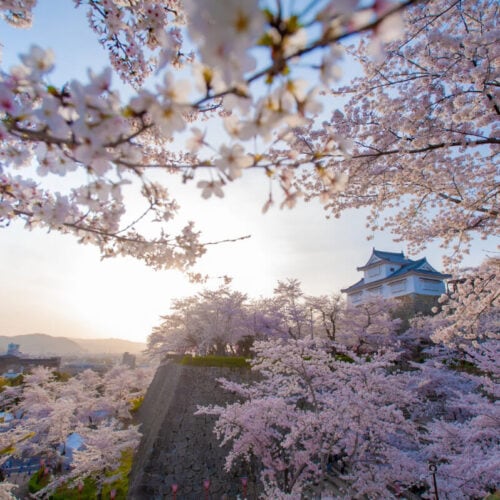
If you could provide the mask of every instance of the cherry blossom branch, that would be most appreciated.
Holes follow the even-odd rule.
[[[409,149],[377,150],[377,153],[366,153],[353,155],[352,158],[358,159],[359,158],[369,158],[397,154],[416,154],[443,148],[466,147],[473,147],[491,144],[500,144],[500,138],[491,137],[480,140],[460,142],[459,141],[447,143],[431,144],[425,146],[421,148]]]
[[[231,243],[251,238],[253,236],[251,235],[245,235],[239,237],[226,239],[209,242],[204,242],[200,245],[204,246],[208,246],[217,245],[225,243]]]
[[[353,31],[349,31],[344,33],[338,33],[328,36],[292,53],[284,57],[263,69],[246,78],[244,82],[248,85],[269,75],[274,75],[282,73],[285,64],[290,61],[307,55],[318,49],[324,48],[335,43],[342,41],[352,36],[372,31],[383,22],[387,18],[404,10],[410,6],[421,0],[407,0],[389,9],[375,20],[365,24]],[[239,86],[229,88],[217,93],[205,96],[192,104],[193,108],[198,108],[202,104],[209,100],[220,98],[232,94],[243,97]]]

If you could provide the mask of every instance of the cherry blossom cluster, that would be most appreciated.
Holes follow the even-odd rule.
[[[133,370],[121,366],[112,369],[103,376],[88,370],[66,381],[58,380],[49,369],[41,367],[33,369],[32,373],[25,375],[22,385],[13,387],[4,387],[0,395],[0,403],[2,411],[10,413],[14,418],[3,423],[0,435],[2,449],[12,449],[12,454],[24,457],[42,457],[49,468],[57,469],[62,464],[66,453],[66,439],[73,433],[78,433],[84,442],[83,448],[74,452],[74,460],[70,470],[63,469],[59,474],[55,473],[41,494],[51,491],[61,484],[80,480],[91,475],[100,483],[105,479],[105,473],[116,469],[124,451],[136,449],[141,438],[137,426],[132,425],[131,405],[134,400],[143,396],[151,380],[153,373],[151,369],[140,368]],[[6,454],[3,461],[11,455]]]
[[[0,146],[0,221],[5,225],[16,219],[23,219],[28,227],[45,226],[78,235],[80,242],[98,244],[104,257],[126,254],[143,259],[151,266],[188,268],[205,251],[192,224],[186,225],[178,235],[170,235],[162,228],[158,237],[148,239],[141,235],[136,227],[146,216],[157,222],[170,220],[178,210],[178,206],[164,186],[145,178],[139,166],[143,154],[140,145],[130,139],[151,126],[144,119],[146,95],[138,97],[130,103],[132,108],[124,110],[120,107],[118,94],[110,89],[112,73],[109,69],[98,75],[89,72],[89,83],[85,84],[73,81],[61,90],[41,84],[39,80],[53,69],[53,53],[35,46],[21,58],[23,64],[0,76],[0,110],[5,116],[0,128],[3,140]],[[65,175],[85,181],[79,186],[73,187],[66,193],[50,189],[20,173],[30,169],[33,159],[38,163],[36,173],[40,179]],[[139,183],[138,188],[145,204],[144,213],[125,225],[121,222],[126,211],[123,189],[132,182],[131,177]],[[127,115],[133,116],[136,120],[128,119]]]
[[[442,311],[441,316],[445,317],[445,324],[435,330],[433,337],[434,341],[468,346],[472,342],[481,342],[488,339],[498,341],[500,337],[500,260],[496,258],[489,258],[479,268],[469,269],[462,273],[457,273],[457,277],[448,285],[453,289],[451,294],[442,296],[440,300]]]
[[[407,389],[408,379],[403,376],[389,373],[385,370],[394,361],[394,354],[376,355],[368,362],[339,346],[335,347],[338,357],[332,356],[332,346],[330,342],[309,339],[259,342],[255,347],[254,369],[259,371],[262,381],[247,386],[223,381],[223,386],[244,398],[243,402],[222,407],[206,407],[202,412],[219,415],[215,430],[224,443],[231,443],[232,448],[227,460],[228,470],[236,460],[257,457],[261,468],[260,477],[267,496],[275,498],[290,498],[307,492],[307,486],[324,479],[331,470],[345,481],[346,489],[343,493],[346,497],[363,495],[383,497],[396,486],[396,479],[407,487],[419,483],[422,466],[416,459],[414,437],[416,433],[416,425],[404,417],[414,401],[414,397]]]
[[[321,296],[305,296],[299,281],[291,279],[286,281],[278,281],[273,296],[256,299],[250,299],[244,294],[225,285],[213,290],[207,289],[195,295],[174,300],[170,306],[170,312],[162,317],[161,323],[153,329],[148,338],[148,353],[152,356],[161,356],[173,352],[181,354],[188,353],[200,355],[210,354],[227,355],[235,354],[250,355],[250,348],[256,339],[283,338],[299,339],[312,335],[320,338],[341,339],[357,349],[368,351],[371,342],[362,340],[369,337],[384,338],[389,344],[400,321],[388,319],[388,303],[374,303],[367,307],[367,315],[358,315],[346,309],[341,295]],[[369,334],[365,335],[364,330],[368,325]]]
[[[244,294],[225,285],[213,290],[207,289],[195,295],[174,300],[170,306],[170,312],[161,317],[161,323],[154,328],[148,338],[148,353],[152,356],[161,356],[170,352],[204,355],[208,354],[229,355],[233,354],[248,355],[254,340],[279,338],[286,339],[301,339],[311,336],[340,342],[359,354],[393,348],[400,344],[412,344],[417,337],[416,328],[404,339],[396,335],[401,331],[402,321],[397,315],[398,303],[378,298],[356,307],[347,307],[341,294],[310,296],[303,292],[300,280],[290,279],[277,282],[273,295],[251,300]],[[442,319],[438,326],[443,328],[450,326],[450,318]],[[430,343],[428,331],[420,336]]]
[[[371,210],[367,226],[373,231],[387,229],[417,252],[433,239],[450,248],[447,260],[458,260],[467,252],[474,237],[498,237],[498,158],[500,139],[498,132],[500,105],[498,94],[498,49],[495,19],[498,14],[498,3],[487,0],[480,3],[438,0],[418,4],[405,12],[406,32],[402,40],[391,42],[386,47],[386,56],[381,60],[372,57],[371,48],[365,41],[348,52],[362,64],[364,73],[347,86],[329,91],[331,98],[346,95],[350,97],[343,110],[332,111],[330,120],[298,129],[292,150],[323,156],[326,165],[335,159],[328,149],[330,127],[339,138],[349,139],[348,156],[343,163],[349,176],[349,182],[338,196],[324,196],[324,188],[312,172],[297,181],[308,198],[319,198],[331,214],[337,216],[347,209],[365,207]]]
[[[253,301],[225,288],[176,301],[171,312],[149,338],[149,351],[154,354],[176,351],[203,354],[217,351],[217,342],[233,346],[229,353],[252,354],[252,369],[258,373],[253,382],[242,384],[222,379],[222,386],[237,395],[238,403],[200,408],[199,413],[218,416],[214,430],[223,444],[230,447],[225,468],[241,467],[241,460],[257,471],[257,480],[269,498],[287,498],[321,493],[351,498],[364,495],[382,498],[396,498],[406,493],[432,496],[434,486],[429,465],[437,468],[439,494],[447,498],[479,498],[494,492],[499,480],[498,397],[498,262],[490,258],[480,268],[464,272],[449,285],[456,288],[432,315],[411,317],[408,329],[396,315],[397,303],[376,301],[348,309],[338,297],[305,297],[297,280],[279,282],[272,296]],[[228,324],[225,335],[214,334]]]
[[[0,14],[4,20],[17,27],[24,28],[29,27],[32,22],[32,10],[36,4],[36,0],[5,0],[0,7]]]
[[[420,373],[415,390],[421,401],[414,418],[423,423],[425,431],[422,436],[421,458],[438,467],[439,487],[440,495],[451,498],[461,498],[482,497],[494,491],[499,479],[497,468],[500,444],[497,433],[499,412],[497,403],[498,395],[498,363],[494,367],[492,361],[498,354],[498,341],[487,341],[468,351],[464,358],[462,351],[440,347],[419,367]]]
[[[219,416],[214,429],[222,443],[231,447],[226,464],[228,470],[241,460],[255,465],[265,494],[274,498],[288,498],[315,493],[353,499],[362,495],[378,498],[397,498],[406,494],[433,495],[433,481],[428,468],[430,464],[437,468],[439,495],[448,498],[464,499],[485,496],[495,491],[499,480],[498,465],[498,406],[495,401],[498,390],[498,364],[493,361],[498,354],[498,342],[489,341],[470,351],[465,363],[460,351],[443,347],[428,349],[423,363],[414,363],[402,371],[401,355],[386,349],[384,354],[359,355],[344,346],[309,337],[301,340],[283,339],[256,343],[253,369],[259,373],[254,382],[243,384],[222,380],[223,387],[237,395],[240,401],[229,405],[203,407],[198,412]]]
[[[452,257],[459,259],[475,235],[487,238],[498,234],[498,169],[496,162],[499,140],[495,131],[499,108],[495,79],[497,63],[494,25],[496,3],[482,0],[480,16],[474,14],[477,5],[468,2],[457,4],[442,0],[413,6],[404,13],[404,41],[390,42],[396,31],[401,36],[400,5],[326,2],[320,10],[314,3],[302,11],[290,9],[284,2],[266,9],[257,2],[207,2],[202,9],[195,2],[154,4],[150,2],[85,1],[76,4],[88,9],[90,23],[108,49],[115,69],[138,86],[153,69],[158,73],[155,82],[142,88],[126,102],[111,87],[111,70],[89,75],[88,83],[72,82],[60,88],[45,82],[55,63],[54,52],[35,47],[21,57],[22,64],[0,74],[0,222],[5,226],[20,218],[28,228],[40,226],[75,234],[81,242],[98,244],[104,257],[129,253],[153,266],[188,269],[206,250],[191,222],[176,236],[163,225],[177,214],[178,204],[164,186],[147,178],[147,170],[181,174],[185,182],[195,180],[203,198],[224,196],[224,185],[241,177],[248,168],[261,169],[283,191],[282,207],[293,207],[299,198],[316,198],[336,217],[348,208],[371,207],[369,226],[372,230],[387,228],[418,250],[434,238],[452,247]],[[34,2],[12,1],[0,5],[4,18],[14,24],[29,24]],[[335,88],[346,55],[357,60],[366,74],[345,88]],[[351,94],[352,98],[343,111],[337,110],[317,127],[319,113],[330,112],[326,98]],[[184,153],[170,153],[168,145],[194,122]],[[133,215],[123,192],[134,187],[141,195],[144,209]],[[211,138],[205,120],[222,120],[227,140]],[[355,51],[338,43],[354,33],[369,32]],[[52,189],[52,177],[67,176],[68,192]],[[155,238],[143,227],[147,217],[162,224]],[[183,53],[182,45],[185,35],[193,45],[193,55]],[[388,43],[384,59],[374,57],[382,42]],[[276,202],[271,190],[262,210],[266,211]],[[171,68],[182,62],[186,65],[180,77]],[[315,77],[303,79],[304,66]]]
[[[146,179],[147,169],[182,174],[185,181],[195,179],[203,197],[223,196],[223,185],[242,176],[246,168],[262,169],[284,192],[283,206],[292,207],[303,192],[296,182],[299,167],[312,168],[324,188],[323,198],[343,190],[348,180],[346,169],[337,164],[326,165],[317,154],[296,154],[291,151],[278,152],[282,144],[290,144],[292,128],[305,125],[323,109],[319,90],[340,77],[343,50],[338,41],[365,31],[388,40],[405,4],[336,4],[312,5],[302,10],[289,8],[284,2],[268,8],[255,1],[195,3],[134,1],[76,0],[76,6],[87,10],[90,25],[109,52],[114,70],[138,89],[127,102],[111,87],[111,69],[98,74],[89,71],[89,83],[73,81],[61,87],[46,83],[55,63],[55,53],[37,46],[21,56],[22,64],[0,74],[0,135],[2,142],[0,173],[0,220],[7,226],[11,220],[24,219],[28,228],[39,225],[76,234],[81,241],[98,244],[104,257],[128,253],[158,267],[188,268],[205,250],[191,224],[175,237],[162,228],[157,238],[146,238],[139,226],[147,214],[160,221],[171,220],[178,206],[163,187]],[[35,2],[3,2],[0,11],[8,22],[29,24]],[[130,183],[143,195],[144,215],[131,215],[122,191]],[[199,126],[193,127],[185,155],[170,153],[168,145],[195,120]],[[223,120],[227,140],[213,140],[202,127],[205,120]],[[328,146],[346,155],[348,139],[332,131]],[[68,193],[61,193],[50,187],[52,176],[67,176]],[[304,65],[318,77],[318,81],[301,78]],[[193,50],[183,51],[183,38],[187,37]],[[185,65],[182,74],[174,72],[179,63]],[[268,209],[273,202],[271,194],[263,208]],[[144,80],[155,70],[155,81]],[[37,173],[26,173],[34,162]],[[194,86],[184,77],[187,73]]]

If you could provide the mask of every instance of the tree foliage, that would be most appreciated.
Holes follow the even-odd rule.
[[[87,10],[89,23],[108,52],[115,72],[135,89],[129,98],[123,98],[112,86],[112,69],[88,73],[88,81],[47,84],[56,58],[52,51],[36,46],[20,56],[20,65],[0,72],[0,223],[6,227],[18,219],[28,228],[43,227],[77,235],[81,242],[97,244],[103,256],[132,255],[157,268],[174,267],[187,271],[208,247],[191,222],[176,232],[171,226],[179,205],[158,172],[195,184],[202,198],[223,197],[226,183],[245,179],[248,168],[264,172],[271,185],[263,211],[274,205],[277,185],[282,207],[293,207],[299,198],[316,199],[335,217],[348,209],[367,207],[371,229],[386,229],[418,251],[434,240],[448,248],[448,263],[460,261],[476,238],[498,237],[498,115],[498,3],[491,0],[432,0],[425,2],[279,2],[237,1],[176,2],[75,0],[76,7]],[[260,461],[262,485],[273,498],[297,495],[332,472],[343,480],[348,497],[392,498],[411,490],[428,495],[432,487],[427,469],[429,461],[437,464],[441,491],[449,498],[482,498],[498,486],[498,366],[498,259],[490,258],[480,267],[457,277],[452,295],[442,298],[442,310],[433,318],[418,318],[401,337],[387,310],[374,304],[346,312],[335,299],[305,297],[297,281],[278,283],[273,297],[257,301],[225,288],[178,300],[150,338],[150,352],[233,352],[247,336],[256,341],[254,366],[265,380],[248,386],[224,383],[243,399],[235,404],[202,410],[219,416],[216,431],[232,447],[227,466],[240,459]],[[102,402],[92,381],[79,378],[64,384],[39,371],[20,389],[4,388],[4,404],[23,412],[18,424],[0,437],[29,452],[57,454],[54,446]],[[79,473],[114,462],[118,451],[136,438],[110,424],[87,432],[87,454],[76,460]],[[31,24],[34,0],[2,1],[0,12],[8,23],[23,27]],[[119,419],[129,416],[121,379],[104,386],[108,407]],[[359,64],[364,75],[339,89],[342,58]],[[135,190],[144,204],[139,215],[129,213],[127,190]],[[170,145],[188,132],[186,150],[176,153]],[[345,109],[332,109],[332,97],[347,96]],[[52,189],[55,176],[65,176],[65,191]],[[209,125],[221,122],[224,133],[213,138]],[[160,229],[152,238],[145,220],[158,222]],[[419,363],[404,351],[419,344]]]
[[[215,431],[223,443],[232,446],[225,465],[228,470],[240,460],[257,463],[258,479],[268,497],[287,498],[306,493],[319,484],[322,492],[327,493],[331,482],[343,485],[333,493],[339,497],[396,498],[407,493],[430,495],[434,486],[428,470],[429,463],[437,465],[440,497],[458,499],[482,498],[495,491],[498,484],[498,454],[500,447],[498,436],[498,405],[493,394],[498,392],[498,366],[492,367],[493,356],[498,356],[498,342],[488,342],[471,352],[467,359],[480,373],[471,374],[458,368],[455,362],[461,355],[460,351],[444,347],[437,352],[428,351],[425,363],[412,365],[410,370],[401,370],[401,352],[392,349],[360,355],[345,346],[309,337],[305,339],[285,339],[256,342],[253,367],[260,375],[258,382],[245,385],[223,380],[223,387],[238,395],[242,401],[225,406],[206,406],[198,411],[218,416]]]
[[[1,456],[3,462],[12,455],[23,458],[36,457],[44,461],[42,468],[48,471],[48,481],[37,495],[44,495],[64,483],[74,483],[90,475],[100,486],[106,478],[106,473],[117,469],[125,451],[135,448],[139,444],[140,434],[136,425],[132,425],[131,407],[134,400],[144,394],[152,377],[152,370],[140,368],[131,370],[122,366],[114,368],[102,376],[89,369],[66,381],[58,381],[49,369],[41,367],[34,368],[32,373],[25,375],[23,384],[15,387],[5,387],[0,394],[1,409],[14,417],[3,422],[0,435],[2,450],[7,448],[11,451]],[[83,444],[79,449],[71,451],[72,458],[68,469],[67,456],[70,452],[67,446],[68,437],[75,433],[79,435]]]
[[[150,355],[163,355],[169,353],[218,354],[247,355],[254,340],[272,338],[288,338],[299,339],[310,335],[322,337],[334,338],[341,322],[341,318],[344,314],[342,298],[338,295],[314,297],[305,295],[298,280],[290,279],[278,283],[272,296],[251,300],[245,295],[226,286],[213,290],[206,290],[193,296],[175,300],[171,305],[169,314],[162,316],[162,323],[154,328],[148,339],[148,351]],[[379,316],[378,312],[373,314],[375,318]]]
[[[435,0],[412,6],[405,14],[405,35],[387,45],[385,57],[374,59],[366,40],[348,50],[362,64],[363,74],[348,86],[330,91],[331,96],[348,95],[349,99],[343,110],[335,110],[326,122],[297,129],[293,149],[327,158],[317,168],[326,167],[333,159],[328,147],[331,132],[350,140],[349,156],[342,162],[350,177],[345,188],[338,196],[324,196],[324,185],[309,173],[307,182],[301,181],[310,197],[324,197],[325,207],[336,216],[349,207],[368,207],[372,211],[368,222],[373,229],[388,229],[417,252],[434,240],[452,248],[449,257],[460,258],[469,247],[473,236],[498,236],[498,203],[499,189],[498,154],[499,150],[498,121],[500,114],[498,90],[498,35],[495,21],[498,17],[498,3],[488,0],[477,2],[446,0]]]
[[[369,32],[377,41],[390,39],[397,30],[400,11],[413,1],[392,4],[345,2],[312,3],[304,7],[253,1],[207,2],[201,8],[197,2],[119,2],[75,0],[76,7],[86,10],[90,25],[108,51],[114,71],[136,89],[130,98],[123,98],[113,87],[110,67],[98,74],[89,69],[87,82],[73,80],[61,85],[48,82],[56,60],[54,52],[36,45],[20,57],[20,65],[0,72],[0,159],[0,220],[5,227],[20,219],[27,228],[44,227],[76,235],[81,242],[97,244],[104,258],[127,253],[157,268],[172,267],[188,270],[207,248],[191,221],[176,234],[170,223],[179,209],[175,196],[155,174],[180,175],[185,182],[196,182],[202,197],[223,196],[224,184],[240,178],[248,167],[262,171],[284,192],[283,205],[292,207],[304,190],[295,182],[309,169],[334,197],[345,188],[349,173],[343,165],[332,161],[327,167],[315,151],[302,152],[295,148],[292,132],[297,125],[306,125],[322,108],[320,92],[340,76],[344,51],[339,42],[360,33]],[[0,15],[13,26],[30,27],[35,1],[2,2]],[[131,188],[143,202],[143,212],[135,215],[128,210],[126,193]],[[223,121],[225,134],[214,143],[204,123],[208,120]],[[169,145],[191,126],[185,152],[175,153]],[[346,136],[332,136],[329,150],[342,152]],[[65,175],[67,190],[54,190],[52,178]],[[146,219],[160,223],[156,236],[143,224]],[[302,76],[305,65],[314,77],[306,81]],[[273,202],[271,194],[265,208]]]

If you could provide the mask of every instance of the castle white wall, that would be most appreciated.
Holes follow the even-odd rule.
[[[428,278],[412,275],[400,279],[378,284],[353,293],[348,294],[347,299],[348,305],[357,305],[372,299],[379,297],[386,299],[398,297],[411,294],[415,294],[435,296],[439,296],[447,291],[443,281],[436,279]],[[379,271],[383,272],[383,268]]]
[[[371,267],[368,269],[364,270],[364,277],[365,283],[370,283],[385,278],[396,271],[401,268],[401,266],[391,263],[392,264],[382,263],[378,265]]]

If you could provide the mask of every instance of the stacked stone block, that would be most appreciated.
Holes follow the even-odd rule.
[[[205,415],[194,415],[198,406],[211,405],[221,405],[235,401],[235,397],[221,388],[216,379],[222,377],[237,381],[249,381],[252,375],[249,369],[183,366],[170,361],[160,366],[150,387],[138,415],[143,437],[135,457],[130,479],[129,500],[150,500],[174,498],[172,487],[177,484],[176,500],[225,499],[233,499],[242,494],[241,477],[249,477],[248,498],[257,497],[254,472],[244,465],[228,473],[224,468],[228,448],[221,448],[213,432],[213,427],[216,417]],[[208,490],[203,485],[208,479],[210,483]]]

